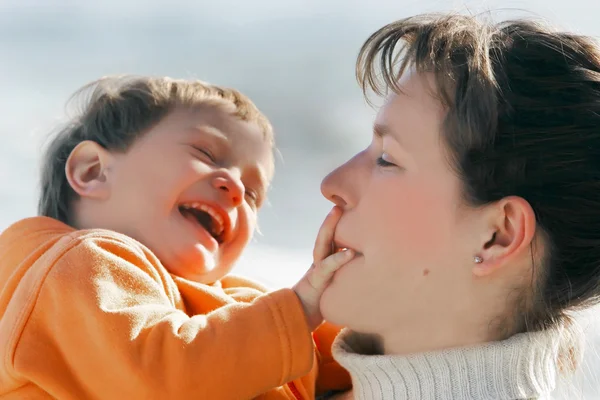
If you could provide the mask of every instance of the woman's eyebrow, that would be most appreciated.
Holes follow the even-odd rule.
[[[375,135],[381,138],[389,134],[389,129],[387,125],[379,124],[375,123],[373,127],[373,131]]]
[[[399,144],[403,145],[402,144],[398,134],[397,134],[391,129],[390,129],[388,125],[377,123],[376,122],[373,126],[373,134],[379,138],[383,138],[387,136],[391,137],[394,140]]]

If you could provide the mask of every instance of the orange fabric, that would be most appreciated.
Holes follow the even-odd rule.
[[[324,323],[313,333],[314,342],[318,350],[317,354],[319,367],[318,376],[316,382],[316,393],[324,393],[332,390],[339,391],[348,391],[351,387],[351,380],[347,371],[334,360],[331,349],[334,340],[343,327],[337,326],[332,324]]]
[[[349,388],[350,382],[348,375],[331,374],[330,356],[314,355],[314,342],[329,346],[339,329],[322,327],[311,338],[300,303],[292,290],[284,289],[268,293],[262,286],[242,278],[228,277],[212,285],[204,285],[171,276],[148,249],[126,236],[103,230],[77,231],[55,220],[43,216],[19,221],[0,234],[0,398],[7,399],[157,399],[176,398],[215,399],[296,399],[299,393],[303,399],[314,399],[319,360],[325,360],[324,374],[319,380],[319,390]]]

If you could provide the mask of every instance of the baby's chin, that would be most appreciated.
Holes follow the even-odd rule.
[[[215,256],[201,246],[195,246],[194,250],[180,253],[172,253],[159,258],[169,273],[176,276],[192,281],[203,283],[213,283],[221,278],[220,268]]]

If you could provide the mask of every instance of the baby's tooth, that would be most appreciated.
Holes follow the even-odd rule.
[[[184,208],[189,209],[198,209],[203,211],[207,213],[217,222],[217,226],[214,227],[214,230],[217,235],[220,235],[224,230],[224,220],[222,216],[215,210],[211,207],[207,205],[195,202],[189,204],[183,205]]]

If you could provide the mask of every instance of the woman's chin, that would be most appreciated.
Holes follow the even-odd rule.
[[[345,315],[351,307],[339,296],[334,283],[332,283],[329,287],[325,289],[320,301],[320,306],[321,312],[325,320],[333,324],[345,326],[347,325]]]

